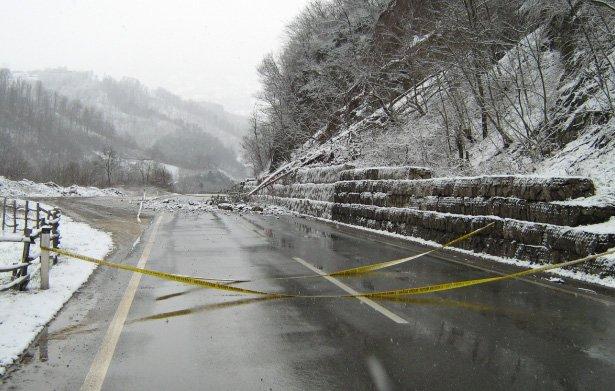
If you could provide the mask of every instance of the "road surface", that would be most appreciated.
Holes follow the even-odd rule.
[[[362,301],[355,298],[273,299],[195,288],[144,276],[130,288],[131,273],[101,268],[42,334],[21,363],[10,371],[0,389],[13,390],[71,390],[86,386],[107,390],[196,389],[228,390],[381,389],[610,389],[615,379],[615,300],[612,291],[576,283],[556,284],[540,276],[391,301]],[[253,279],[257,281],[238,286],[265,291],[323,295],[393,289],[488,276],[518,269],[477,258],[444,252],[366,276],[349,278],[270,279],[274,277],[314,274],[404,257],[426,249],[408,242],[292,216],[239,215],[222,212],[193,215],[165,213],[161,216],[146,216],[142,225],[135,225],[133,212],[84,200],[64,206],[90,220],[99,212],[98,226],[105,223],[117,238],[131,244],[149,222],[137,247],[113,254],[112,259],[172,273],[203,277]]]

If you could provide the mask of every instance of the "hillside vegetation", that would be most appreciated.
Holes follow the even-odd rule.
[[[147,184],[170,188],[174,184],[181,189],[219,190],[223,184],[231,183],[231,177],[245,175],[245,167],[238,159],[236,149],[245,124],[242,118],[225,112],[220,105],[188,101],[160,88],[152,92],[135,79],[115,80],[111,78],[100,79],[87,72],[73,72],[62,69],[13,74],[4,68],[0,72],[0,174],[12,179],[26,178],[37,181],[53,181],[63,185],[73,184],[107,186],[122,184],[132,185]],[[198,172],[209,173],[199,177]]]
[[[551,172],[590,175],[609,185],[615,175],[615,149],[614,124],[615,64],[614,46],[615,7],[612,1],[572,0],[499,0],[484,2],[469,0],[339,0],[313,2],[289,25],[287,41],[279,55],[264,58],[258,70],[262,81],[259,106],[253,115],[250,132],[243,140],[245,155],[257,174],[270,171],[314,148],[327,148],[326,161],[352,162],[358,165],[425,165],[442,174],[507,173]]]
[[[137,144],[148,152],[147,157],[151,156],[160,161],[186,168],[207,169],[220,169],[232,175],[240,176],[244,174],[244,166],[238,162],[236,152],[239,141],[245,130],[245,119],[226,112],[220,105],[185,100],[163,89],[150,90],[137,80],[129,78],[118,80],[109,77],[99,78],[89,72],[76,72],[63,69],[48,70],[27,72],[27,76],[41,81],[49,88],[93,106],[104,113],[105,117],[115,125],[118,133],[132,137]],[[184,148],[169,148],[165,145],[178,143]]]
[[[104,182],[104,151],[126,153],[136,147],[134,140],[124,135],[119,135],[114,125],[103,117],[102,112],[75,99],[71,99],[43,87],[41,82],[32,83],[15,77],[7,70],[3,68],[0,72],[0,174],[13,179],[27,178],[40,181],[53,180],[62,184],[100,184]],[[93,159],[93,152],[100,152],[100,159]]]

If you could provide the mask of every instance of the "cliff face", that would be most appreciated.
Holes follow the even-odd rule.
[[[417,36],[428,34],[435,29],[435,22],[441,6],[440,1],[428,0],[393,0],[388,5],[380,14],[375,25],[373,33],[373,43],[375,50],[381,53],[394,53],[399,51],[403,47],[405,37],[410,33]]]

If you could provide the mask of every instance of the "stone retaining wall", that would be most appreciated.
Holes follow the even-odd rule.
[[[332,201],[344,204],[360,204],[387,207],[403,207],[416,209],[477,216],[484,215],[490,215],[521,220],[559,225],[579,226],[604,222],[615,215],[615,206],[603,205],[587,206],[540,202],[532,202],[516,198],[494,197],[487,198],[483,197],[438,197],[434,196],[422,197],[395,197],[385,193],[354,193],[336,192]]]
[[[320,184],[306,183],[296,183],[287,185],[274,184],[267,190],[269,194],[273,194],[281,197],[305,199],[309,199],[321,201],[326,201],[333,202],[335,197],[336,185],[335,183],[324,183]]]
[[[582,257],[587,255],[607,251],[615,242],[615,234],[594,234],[577,229],[546,224],[524,222],[519,220],[505,219],[493,216],[475,216],[455,215],[401,208],[388,208],[349,204],[334,204],[332,211],[332,220],[426,239],[444,243],[493,222],[493,226],[473,239],[461,244],[461,247],[489,254],[521,259],[530,259],[535,258],[539,261],[554,262]]]
[[[302,183],[312,183],[316,184],[327,183],[334,183],[340,180],[341,171],[352,169],[355,167],[349,164],[344,164],[342,165],[337,165],[331,166],[299,169],[296,173],[287,176],[281,180],[281,184]]]
[[[345,166],[337,166],[315,173],[305,168],[300,178],[321,181],[320,183],[299,183],[290,181],[268,187],[255,198],[265,203],[280,205],[297,212],[345,223],[445,243],[465,233],[495,222],[493,227],[477,236],[460,243],[458,247],[478,252],[541,263],[561,262],[604,251],[615,246],[615,234],[601,234],[574,227],[606,221],[615,215],[615,205],[585,206],[550,202],[594,195],[594,185],[588,178],[551,178],[504,176],[491,176],[467,178],[421,178],[432,174],[425,169],[405,167],[401,168],[350,169]],[[598,275],[614,275],[613,266],[606,266],[593,262],[575,268]],[[408,179],[403,177],[413,176],[418,179]],[[396,175],[401,179],[390,179]]]
[[[589,178],[549,178],[506,176],[486,176],[482,177],[460,178],[439,178],[420,180],[358,180],[338,182],[337,191],[349,193],[387,193],[395,202],[402,203],[410,198],[431,196],[444,197],[511,197],[531,201],[545,202],[560,201],[593,195],[595,191],[594,183]]]
[[[340,180],[343,181],[366,180],[396,180],[419,179],[427,179],[432,177],[432,171],[426,168],[409,166],[403,166],[401,167],[381,167],[365,168],[344,170],[340,174]]]

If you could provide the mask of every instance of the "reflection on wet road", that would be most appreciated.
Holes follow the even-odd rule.
[[[574,294],[575,287],[557,289],[525,281],[514,280],[421,296],[377,300],[378,304],[408,322],[400,325],[354,298],[298,299],[243,296],[205,289],[193,288],[143,276],[103,385],[103,389],[447,389],[609,389],[615,379],[615,312],[609,295],[597,295],[598,301]],[[372,240],[372,235],[353,232],[297,217],[243,216],[221,214],[196,216],[170,215],[163,221],[147,267],[183,275],[254,279],[240,286],[251,289],[302,294],[344,294],[340,287],[323,278],[275,280],[271,277],[306,275],[312,272],[292,258],[299,257],[324,273],[407,256],[426,250],[414,244],[390,245]],[[470,267],[444,253],[362,276],[338,278],[340,282],[359,292],[405,288],[434,283],[491,276],[488,262],[469,258]],[[101,321],[93,323],[81,322],[58,327],[51,325],[49,332],[39,339],[43,357],[61,367],[68,344],[79,344],[83,337],[103,334],[109,324]],[[63,390],[62,378],[54,378],[52,384]],[[90,361],[99,345],[92,344]],[[37,389],[41,384],[33,382],[30,389]]]

